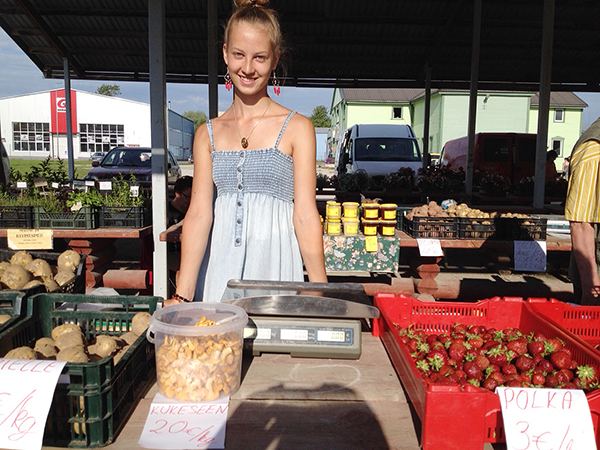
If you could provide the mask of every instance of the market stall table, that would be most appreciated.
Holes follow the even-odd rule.
[[[264,354],[259,357],[247,357],[243,368],[241,388],[230,400],[225,445],[227,449],[263,450],[268,448],[297,449],[308,448],[353,449],[362,450],[366,448],[408,450],[419,450],[418,436],[403,389],[380,339],[374,337],[368,330],[362,333],[363,351],[360,360],[336,360],[305,358],[293,358],[288,355]],[[103,448],[110,450],[128,450],[136,448],[154,395],[157,391],[156,384],[141,401],[115,442]],[[47,450],[55,450],[55,447],[42,447]]]

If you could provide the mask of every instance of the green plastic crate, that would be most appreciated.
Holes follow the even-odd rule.
[[[89,448],[100,447],[113,442],[133,411],[137,403],[154,383],[156,372],[154,347],[142,334],[130,347],[115,366],[112,357],[105,357],[96,362],[82,363],[67,363],[62,374],[70,376],[68,384],[57,384],[44,435],[44,445],[64,447]],[[0,355],[5,355],[10,349],[26,345],[32,347],[36,340],[45,336],[50,337],[53,328],[64,323],[76,323],[81,327],[88,341],[93,341],[98,334],[120,335],[130,330],[132,317],[138,312],[147,310],[151,315],[162,301],[161,297],[139,296],[89,296],[74,294],[37,294],[27,299],[26,317],[0,334]],[[104,304],[109,309],[99,310],[89,310],[85,308],[86,304]]]
[[[0,228],[9,229],[29,229],[33,228],[34,219],[33,206],[0,206]]]
[[[0,290],[0,314],[12,316],[7,321],[0,325],[0,333],[14,325],[20,319],[25,315],[26,302],[24,300],[25,295],[22,291],[6,290]]]
[[[97,207],[83,207],[79,210],[74,212],[64,212],[60,213],[52,212],[48,212],[42,207],[34,207],[34,228],[47,229],[94,229],[98,227],[99,221],[99,213]]]
[[[147,226],[151,224],[151,209],[143,206],[131,207],[112,207],[104,206],[100,208],[99,217],[99,227],[140,228]]]

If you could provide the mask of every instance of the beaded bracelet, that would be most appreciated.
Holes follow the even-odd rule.
[[[175,298],[179,300],[184,302],[189,303],[192,301],[176,293],[174,295],[173,293],[173,298]]]

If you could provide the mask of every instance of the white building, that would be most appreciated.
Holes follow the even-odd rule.
[[[106,152],[117,146],[142,146],[147,147],[151,146],[150,117],[150,104],[71,89],[73,149],[74,159],[88,159],[93,152]],[[67,158],[67,136],[66,105],[64,89],[48,91],[16,96],[0,99],[0,134],[9,157],[39,158],[54,157]],[[169,148],[177,159],[186,159],[191,151],[194,132],[193,122],[170,110],[168,114],[169,126]]]

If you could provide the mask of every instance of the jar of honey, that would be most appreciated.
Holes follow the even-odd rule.
[[[337,220],[341,219],[341,204],[338,202],[332,201],[328,201],[326,204],[326,218],[329,219]]]
[[[389,220],[396,220],[397,208],[397,204],[391,203],[380,204],[381,217],[382,219]]]
[[[359,203],[355,202],[344,202],[342,203],[343,211],[343,217],[348,218],[358,218],[358,211]]]
[[[378,231],[379,220],[378,219],[372,220],[374,219],[363,219],[362,222],[363,234],[366,236],[376,236]]]
[[[374,219],[378,219],[379,217],[379,211],[380,207],[379,204],[375,203],[362,203],[363,217],[365,219],[371,220]]]
[[[326,228],[327,230],[327,234],[331,236],[337,236],[341,235],[341,220],[329,220],[329,219],[325,222],[327,223]]]
[[[345,217],[342,219],[344,231],[344,235],[349,236],[354,236],[358,235],[359,227],[359,222],[357,218],[347,217]]]
[[[383,236],[394,236],[395,232],[396,220],[390,220],[380,219],[380,234]]]

